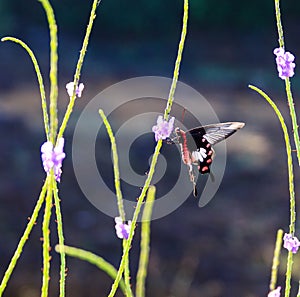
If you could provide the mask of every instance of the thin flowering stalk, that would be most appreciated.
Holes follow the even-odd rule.
[[[117,202],[119,211],[120,218],[123,222],[126,220],[123,202],[123,198],[120,183],[119,165],[117,148],[115,138],[112,131],[111,127],[102,109],[99,109],[99,113],[102,119],[105,126],[110,139],[113,158],[114,177],[116,194],[117,198]],[[129,262],[129,257],[128,257],[125,264],[124,276],[126,287],[126,295],[131,297],[132,296],[133,296],[131,289],[130,279]],[[123,241],[123,249],[125,248],[126,242],[126,237]]]
[[[50,81],[50,104],[49,108],[50,116],[50,140],[54,145],[56,138],[58,121],[57,112],[57,100],[58,94],[57,71],[58,58],[57,49],[58,45],[57,34],[57,27],[54,13],[51,5],[48,0],[39,0],[41,3],[46,13],[50,34],[50,71],[49,75]]]
[[[57,229],[59,245],[64,245],[64,235],[63,230],[62,213],[60,207],[60,199],[58,195],[58,190],[56,181],[53,178],[52,183],[52,184],[54,200],[56,215],[57,225]],[[63,250],[60,254],[60,263],[61,261],[60,270],[60,297],[64,297],[65,295],[65,288],[66,268],[66,259],[64,251]]]
[[[101,270],[103,271],[113,279],[115,279],[116,275],[117,275],[117,271],[114,266],[101,257],[91,252],[81,249],[64,245],[56,245],[55,250],[56,252],[60,253],[64,253],[69,256],[80,259],[84,261],[88,262],[96,266]],[[120,288],[124,294],[125,295],[126,293],[125,284],[123,279],[121,279],[120,282]]]
[[[292,158],[292,153],[288,131],[288,130],[283,117],[280,111],[276,105],[268,95],[258,88],[249,84],[249,87],[260,94],[271,106],[275,112],[280,122],[284,135],[285,142],[286,146],[287,159],[288,169],[289,187],[290,203],[290,218],[289,233],[293,236],[295,232],[296,212],[295,198],[294,181],[293,167]],[[291,285],[290,286],[292,272],[293,258],[293,253],[289,251],[287,262],[286,280],[285,291],[285,297],[289,297],[290,293]]]
[[[155,168],[155,166],[150,166],[150,168],[147,179],[146,180],[143,188],[138,200],[133,217],[128,239],[127,239],[125,248],[123,249],[123,253],[118,272],[114,282],[111,289],[110,293],[107,297],[112,297],[114,296],[116,292],[124,270],[126,261],[131,245],[133,238],[134,232],[139,214],[143,203],[143,198],[145,197],[147,190],[149,187],[154,174]],[[162,144],[162,140],[159,140],[157,143],[154,154],[153,153],[152,164],[156,164]]]
[[[76,69],[74,76],[73,82],[74,84],[73,94],[70,100],[66,111],[61,125],[57,137],[58,139],[62,137],[65,130],[73,109],[75,103],[76,97],[76,89],[77,89],[81,73],[81,71],[84,59],[87,49],[89,41],[89,39],[92,29],[94,21],[96,17],[96,11],[97,7],[101,1],[102,0],[94,0],[93,3],[90,15],[89,20],[84,39],[77,64]]]
[[[20,45],[26,50],[30,57],[34,66],[38,81],[39,85],[40,92],[41,98],[41,103],[42,107],[43,117],[45,132],[47,140],[48,141],[50,140],[49,129],[49,118],[47,109],[47,105],[45,92],[42,74],[41,74],[39,65],[37,60],[33,52],[26,43],[25,44],[22,40],[12,37],[5,37],[1,39],[2,42],[7,41],[11,41],[16,43]]]
[[[280,0],[275,0],[275,7],[276,21],[278,33],[278,38],[279,46],[282,48],[284,48],[284,37],[282,25],[281,20],[280,4]]]
[[[285,84],[287,97],[289,106],[292,123],[294,139],[297,153],[298,163],[300,166],[300,143],[298,127],[296,111],[295,110],[295,106],[292,94],[290,81],[288,77],[285,80]],[[278,39],[280,48],[284,48],[284,37],[281,19],[280,6],[280,0],[275,0],[275,6],[276,20],[278,32]]]
[[[278,273],[278,269],[280,262],[280,255],[281,251],[283,234],[283,230],[279,229],[277,232],[276,241],[274,252],[274,254],[272,264],[271,277],[269,289],[271,291],[275,290],[277,282]]]
[[[136,224],[144,199],[149,187],[153,177],[159,154],[162,144],[161,138],[157,143],[150,166],[149,172],[144,185],[141,192],[140,196],[138,198],[137,203],[133,217],[130,231],[128,240],[126,241],[126,245],[124,249],[117,276],[112,286],[110,293],[107,297],[113,297],[117,291],[118,285],[122,276],[128,256],[132,241]],[[175,66],[172,83],[166,109],[165,108],[164,119],[168,119],[171,109],[178,78],[182,54],[187,30],[188,12],[188,0],[184,0],[184,5],[183,22],[181,38],[179,45]]]
[[[174,69],[172,82],[169,93],[167,105],[164,112],[164,120],[168,120],[171,110],[172,104],[174,100],[174,96],[177,84],[182,56],[183,51],[187,32],[188,15],[188,11],[189,5],[188,0],[184,0],[184,7],[182,28],[181,37],[178,48],[177,56]]]
[[[126,292],[126,297],[133,297],[133,292],[132,292],[130,280],[131,280],[130,273],[129,263],[130,261],[129,256],[128,256],[125,262],[124,275],[125,288]],[[123,249],[123,251],[126,245],[126,241],[124,238],[122,242]]]
[[[31,216],[23,234],[20,240],[13,256],[5,273],[0,285],[0,295],[1,297],[6,287],[12,273],[16,265],[18,260],[22,254],[23,248],[27,241],[32,230],[36,223],[39,212],[44,202],[46,194],[48,183],[49,177],[47,177],[40,193],[38,200]]]
[[[52,171],[48,182],[47,191],[47,193],[45,203],[45,209],[43,221],[42,225],[43,243],[43,277],[42,282],[41,297],[48,297],[49,293],[48,290],[49,286],[50,274],[50,262],[51,258],[50,253],[50,228],[49,230],[51,214],[52,202],[52,183],[54,179],[53,169]]]
[[[119,164],[117,148],[115,138],[112,131],[111,127],[102,109],[99,109],[99,113],[102,119],[105,126],[110,139],[112,152],[113,160],[114,178],[117,201],[120,216],[123,222],[126,220],[123,202],[123,198],[121,189],[120,184]]]
[[[150,186],[148,192],[142,218],[141,234],[140,251],[140,255],[139,266],[137,274],[136,289],[136,296],[143,297],[145,296],[145,281],[147,273],[147,268],[149,260],[150,246],[150,225],[152,212],[155,198],[155,194],[156,190],[155,186]]]

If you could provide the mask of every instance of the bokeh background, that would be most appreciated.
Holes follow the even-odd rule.
[[[278,44],[273,2],[269,0],[238,1],[190,0],[190,13],[188,33],[180,75],[180,80],[195,88],[207,98],[222,121],[246,121],[246,127],[228,142],[227,168],[222,184],[213,200],[205,208],[199,208],[193,196],[169,216],[152,222],[151,251],[146,296],[167,297],[233,297],[237,296],[254,297],[267,295],[275,236],[278,227],[288,231],[289,205],[286,158],[282,134],[278,120],[266,102],[247,87],[249,83],[261,87],[277,102],[290,126],[283,81],[278,78],[272,51]],[[117,267],[120,259],[121,246],[115,235],[113,220],[100,212],[86,200],[76,183],[71,160],[71,142],[74,126],[82,108],[101,90],[121,80],[138,76],[150,75],[171,77],[181,28],[182,1],[176,0],[126,0],[103,0],[100,5],[82,73],[82,79],[86,85],[83,98],[78,101],[65,137],[68,156],[64,163],[64,174],[61,186],[62,208],[64,216],[66,244],[84,248],[103,256]],[[44,141],[43,127],[37,82],[30,60],[24,50],[11,43],[1,43],[0,48],[0,194],[0,262],[0,271],[3,275],[27,222],[39,193],[44,175],[39,155],[39,147]],[[45,78],[46,89],[48,90],[49,44],[48,26],[41,5],[38,1],[0,0],[0,36],[16,36],[27,42],[35,52]],[[64,85],[72,79],[92,1],[53,0],[59,31],[60,117],[68,102]],[[41,215],[6,290],[4,296],[39,297],[41,274]],[[67,296],[106,296],[112,282],[105,274],[89,264],[76,259],[68,258]],[[300,2],[282,0],[282,15],[287,49],[299,57]],[[50,296],[57,296],[58,255],[53,251],[51,286]],[[300,76],[297,69],[293,81],[294,101],[299,112]],[[139,238],[138,234],[132,248],[132,272],[137,271]],[[294,290],[300,277],[299,259],[295,259]],[[283,257],[279,280],[283,286],[285,261]],[[299,172],[296,168],[296,187],[299,191]],[[57,241],[56,235],[52,232],[52,247]]]

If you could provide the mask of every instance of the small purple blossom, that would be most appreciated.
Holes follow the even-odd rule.
[[[123,222],[121,217],[116,217],[115,220],[116,225],[115,223],[116,234],[118,238],[123,239],[128,239],[131,226],[131,221],[128,221],[128,224],[124,223]]]
[[[74,82],[69,82],[66,86],[67,92],[70,98],[71,96],[72,98],[74,87]],[[77,97],[81,97],[84,87],[84,85],[85,84],[81,83],[77,86],[75,93],[75,94]]]
[[[62,162],[66,155],[63,151],[64,145],[64,138],[59,138],[56,146],[54,149],[52,142],[48,141],[44,143],[41,147],[41,157],[43,164],[44,169],[47,174],[49,174],[51,169],[53,168],[56,181],[60,182],[61,172],[62,174],[61,166],[62,168]]]
[[[159,115],[157,119],[157,125],[153,126],[152,129],[152,130],[155,134],[155,140],[157,141],[160,139],[164,140],[170,136],[174,128],[174,122],[175,118],[173,117],[170,118],[169,122],[163,119],[163,116]]]
[[[297,237],[293,236],[292,235],[292,234],[285,233],[285,234],[283,238],[284,242],[283,246],[289,251],[290,251],[295,254],[295,252],[296,254],[300,245],[300,243]]]
[[[274,290],[270,291],[267,297],[280,297],[281,286],[280,288],[280,286],[278,287]]]
[[[285,79],[294,75],[294,69],[296,65],[295,66],[294,59],[295,59],[294,55],[289,52],[285,52],[283,48],[275,48],[273,52],[276,56],[276,60],[277,68],[279,75],[280,78],[284,80]]]

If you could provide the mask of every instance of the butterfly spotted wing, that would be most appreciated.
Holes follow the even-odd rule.
[[[189,168],[190,179],[194,185],[194,195],[197,196],[196,189],[195,177],[193,171],[192,165],[197,165],[198,170],[202,174],[210,173],[210,167],[212,163],[214,155],[214,151],[212,146],[221,141],[227,138],[237,131],[237,130],[241,128],[246,124],[239,122],[227,122],[217,124],[202,126],[194,128],[185,132],[178,128],[175,129],[176,137],[179,143],[181,148],[182,160]]]
[[[227,138],[236,132],[237,130],[242,128],[245,124],[241,122],[225,122],[227,123],[222,123],[203,126],[197,127],[192,129],[185,132],[187,136],[188,143],[188,147],[192,155],[193,163],[198,162],[198,169],[201,174],[210,173],[210,168],[214,154],[212,146]]]

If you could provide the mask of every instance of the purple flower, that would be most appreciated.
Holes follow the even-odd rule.
[[[274,290],[270,291],[267,297],[280,297],[280,293],[281,287],[280,286],[278,287]]]
[[[295,59],[294,55],[289,52],[285,52],[283,48],[275,48],[273,52],[276,56],[276,60],[277,68],[279,75],[280,78],[284,80],[285,79],[294,75],[294,69],[296,65],[295,66],[294,59]]]
[[[300,245],[300,243],[297,237],[292,236],[291,234],[285,233],[284,237],[283,238],[284,242],[283,246],[289,251],[290,251],[295,254],[295,252],[296,254]]]
[[[67,92],[70,98],[71,96],[72,98],[74,87],[74,82],[69,82],[66,86]],[[84,85],[85,84],[81,83],[77,86],[75,93],[75,94],[77,97],[81,97],[83,89],[84,89]]]
[[[53,167],[55,178],[59,183],[60,181],[60,177],[62,172],[61,168],[62,166],[62,162],[66,155],[63,151],[64,145],[64,138],[59,138],[57,144],[55,148],[53,148],[53,144],[49,141],[45,142],[41,147],[41,157],[43,164],[44,170],[48,175]]]
[[[173,130],[174,126],[174,122],[175,118],[173,117],[170,118],[169,122],[163,119],[163,116],[159,115],[157,119],[157,125],[153,126],[152,129],[152,130],[155,134],[155,140],[158,141],[159,139],[163,139],[163,140],[169,137]]]
[[[123,239],[128,239],[131,226],[131,221],[128,221],[128,224],[123,223],[122,218],[120,217],[116,217],[115,220],[116,225],[115,223],[116,234],[118,238]]]

